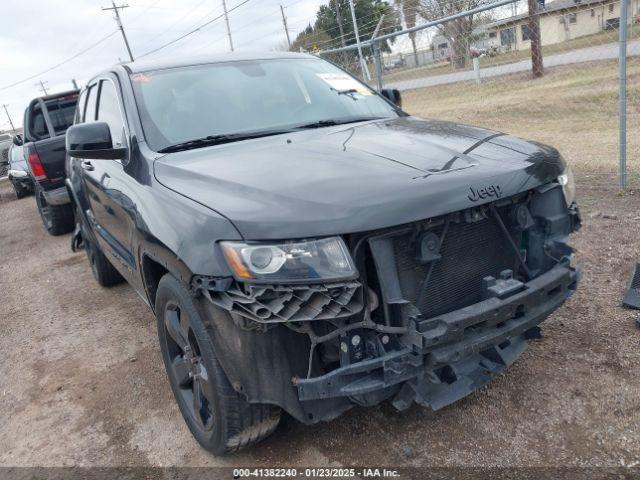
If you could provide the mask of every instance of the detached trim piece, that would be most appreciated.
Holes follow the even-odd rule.
[[[214,304],[230,312],[260,323],[275,323],[291,321],[325,320],[349,317],[362,311],[363,305],[362,284],[356,281],[325,284],[273,285],[241,284],[235,283],[228,289],[224,291],[216,291],[204,290],[205,295]]]
[[[637,263],[635,267],[629,283],[628,288],[623,300],[623,305],[629,308],[640,309],[640,263]]]

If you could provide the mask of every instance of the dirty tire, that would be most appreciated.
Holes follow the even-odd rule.
[[[264,439],[276,429],[280,419],[280,408],[270,405],[249,403],[233,389],[217,358],[212,340],[213,331],[202,319],[194,303],[196,299],[191,296],[183,284],[170,274],[165,274],[160,281],[156,294],[155,309],[161,350],[170,384],[181,412],[191,432],[202,447],[216,455],[232,453]]]
[[[73,207],[71,203],[60,205],[49,205],[44,197],[43,189],[37,188],[35,192],[37,206],[45,229],[52,235],[56,236],[68,233],[74,230],[75,225]]]
[[[124,281],[123,277],[120,274],[106,257],[99,247],[91,241],[84,237],[83,241],[86,254],[94,277],[101,286],[108,287],[118,284]]]
[[[29,190],[18,183],[13,183],[13,187],[15,192],[18,199],[21,199],[27,196],[30,192]]]

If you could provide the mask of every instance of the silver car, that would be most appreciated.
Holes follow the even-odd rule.
[[[3,177],[7,175],[8,163],[8,153],[12,143],[13,138],[9,133],[5,133],[0,135],[0,177]]]
[[[13,186],[18,198],[23,198],[34,191],[34,187],[33,180],[29,174],[26,160],[24,155],[24,151],[22,145],[17,145],[18,142],[14,141],[9,149],[8,158],[8,176]]]

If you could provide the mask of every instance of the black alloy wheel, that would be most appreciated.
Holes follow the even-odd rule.
[[[170,385],[184,419],[195,439],[207,450],[217,455],[234,452],[260,441],[270,435],[276,428],[280,419],[281,409],[274,405],[249,402],[244,393],[235,390],[220,363],[214,336],[217,330],[211,325],[218,321],[232,321],[224,317],[225,313],[203,303],[208,300],[193,297],[186,285],[168,272],[160,279],[155,296],[155,308],[160,346]]]
[[[165,306],[164,319],[165,336],[170,360],[169,373],[177,386],[191,417],[202,432],[208,432],[212,430],[214,422],[212,403],[213,403],[213,388],[204,362],[201,353],[201,349],[196,336],[191,327],[189,316],[176,302],[170,301]]]

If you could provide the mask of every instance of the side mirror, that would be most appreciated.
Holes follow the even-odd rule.
[[[391,102],[397,106],[401,108],[402,106],[402,100],[400,91],[396,89],[382,89],[380,93]]]
[[[114,148],[109,127],[106,122],[93,122],[80,124],[69,127],[66,133],[66,149],[69,156],[77,158],[100,159],[109,159],[114,160],[126,158],[127,149],[123,147]]]
[[[21,134],[16,134],[12,139],[13,144],[18,147],[23,145],[23,138]]]

